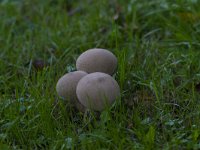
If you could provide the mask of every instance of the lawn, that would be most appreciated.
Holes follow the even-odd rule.
[[[4,150],[11,149],[83,149],[87,150],[106,149],[200,149],[200,46],[200,0],[178,0],[174,1],[164,0],[71,0],[0,0],[0,149]],[[64,74],[75,70],[75,61],[82,52],[95,47],[108,49],[118,57],[118,67],[114,77],[120,85],[121,95],[111,107],[101,112],[88,111],[84,113],[78,111],[64,102],[58,96],[55,89],[58,79]]]

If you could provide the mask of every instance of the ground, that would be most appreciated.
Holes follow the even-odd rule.
[[[79,0],[75,1],[69,0],[34,0],[30,1],[24,0],[0,0],[0,149],[104,149],[200,149],[200,75],[200,10],[200,2],[196,0],[179,0],[175,1],[165,0],[156,0],[152,1],[142,0]],[[75,61],[80,54],[86,50],[94,47],[105,48],[113,52],[118,57],[118,67],[114,77],[119,83],[121,90],[121,97],[109,108],[100,113],[94,112],[81,113],[65,103],[58,96],[55,89],[56,82],[63,74],[75,70]]]

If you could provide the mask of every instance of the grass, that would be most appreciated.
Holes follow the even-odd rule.
[[[200,14],[199,10],[200,4],[198,0],[178,0],[174,2],[167,0],[156,0],[152,1],[140,0],[131,0],[127,3],[123,0],[103,0],[99,1],[91,0],[78,1],[66,0],[49,1],[31,0],[0,0],[0,122],[0,149],[120,149],[200,149],[200,101],[199,97],[200,65],[199,57],[200,39]],[[65,73],[75,69],[75,60],[83,51],[95,47],[110,49],[118,58],[118,70],[114,76],[120,85],[121,91],[121,96],[112,107],[100,113],[91,112],[83,114],[64,104],[58,97],[55,90],[56,81]],[[34,60],[43,60],[50,65],[40,70],[34,68]]]

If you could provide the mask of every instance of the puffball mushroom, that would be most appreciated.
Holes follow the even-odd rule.
[[[70,103],[76,106],[80,111],[84,111],[84,106],[81,105],[78,100],[76,94],[76,88],[78,83],[80,79],[86,75],[87,75],[87,73],[83,71],[74,71],[76,72],[71,72],[66,74],[59,79],[56,86],[56,90],[59,96],[66,100],[70,100]]]
[[[98,111],[102,111],[106,106],[110,106],[116,99],[120,94],[120,89],[118,84],[110,75],[103,73],[99,72],[95,72],[87,75],[82,78],[79,82],[76,89],[76,92],[78,99],[82,105],[83,105],[87,108],[92,109]]]
[[[92,49],[90,49],[81,54],[78,58],[76,62],[76,66],[77,70],[81,70],[87,72],[87,73],[100,72],[106,73],[112,75],[114,72],[117,66],[117,59],[115,55],[109,51],[104,49],[96,48]]]

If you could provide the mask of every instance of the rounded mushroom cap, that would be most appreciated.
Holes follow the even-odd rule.
[[[117,59],[115,55],[109,51],[104,49],[94,48],[95,49],[90,49],[81,54],[78,58],[76,62],[76,66],[77,70],[81,70],[87,72],[87,73],[100,72],[106,73],[112,75],[114,72],[117,66]]]
[[[83,109],[77,98],[76,93],[76,88],[78,83],[80,79],[86,75],[87,75],[87,73],[82,71],[74,71],[76,72],[71,72],[66,74],[59,79],[56,86],[56,90],[59,96],[66,100],[70,100],[70,103],[74,105],[80,110],[82,111]]]
[[[110,75],[103,73],[97,72],[86,75],[82,78],[79,82],[76,89],[77,96],[80,103],[86,107],[97,111],[101,111],[107,106],[111,105],[116,99],[120,94],[120,89],[118,84]]]

